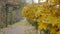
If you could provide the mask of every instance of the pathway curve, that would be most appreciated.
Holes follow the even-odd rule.
[[[23,20],[22,20],[19,22],[15,24],[10,26],[7,28],[2,29],[0,32],[0,34],[36,34],[36,32],[35,27],[31,26],[25,19]]]

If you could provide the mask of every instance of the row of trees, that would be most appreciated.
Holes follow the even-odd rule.
[[[0,0],[0,28],[6,27],[10,24],[13,24],[21,20],[22,16],[21,18],[21,10],[25,4],[25,1],[21,0],[15,0],[17,1],[13,0]],[[10,3],[10,1],[11,1],[11,2]]]

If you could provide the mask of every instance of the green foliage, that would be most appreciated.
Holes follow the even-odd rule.
[[[21,1],[20,1],[20,3],[18,3],[17,5],[11,4],[8,3],[8,5],[7,6],[9,7],[7,9],[8,10],[7,13],[8,15],[6,16],[5,12],[6,13],[6,11],[4,11],[4,10],[6,10],[5,8],[6,6],[4,6],[2,9],[3,11],[1,11],[1,13],[0,13],[1,15],[0,15],[0,18],[1,16],[3,17],[1,18],[2,21],[0,22],[0,28],[6,27],[6,17],[7,17],[7,23],[8,25],[11,25],[21,20],[20,19],[21,17],[19,16],[19,14],[22,15],[20,14],[23,7],[23,6],[25,6],[25,3]],[[2,15],[2,14],[4,14]],[[3,9],[4,9],[4,10]],[[3,11],[4,11],[4,12]],[[4,15],[4,16],[3,16]]]
[[[6,27],[6,24],[2,22],[0,22],[0,28]]]

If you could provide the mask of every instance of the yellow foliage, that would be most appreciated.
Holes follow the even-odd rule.
[[[47,23],[41,23],[39,24],[38,25],[38,29],[42,30],[40,29],[46,29],[48,25]]]
[[[49,5],[53,6],[51,5],[55,5],[60,2],[59,0],[40,0],[38,1],[40,4],[43,3],[41,4],[46,6]],[[40,2],[41,1],[43,2]]]
[[[57,33],[56,30],[56,28],[54,28],[55,24],[59,24],[57,25],[59,29],[60,27],[60,5],[58,4],[59,5],[58,8],[56,4],[58,3],[58,0],[49,0],[48,2],[50,3],[47,3],[51,5],[52,6],[47,6],[36,4],[30,4],[24,7],[22,11],[22,14],[24,18],[25,16],[27,20],[28,18],[28,20],[33,22],[34,20],[36,23],[36,20],[38,24],[38,28],[39,30],[43,29],[47,29],[48,25],[51,24],[52,24],[51,28],[50,29],[50,34],[53,34],[51,33],[56,34]],[[56,6],[53,6],[54,5]],[[57,17],[58,17],[58,18],[57,19]],[[54,25],[54,26],[53,27],[53,25]]]

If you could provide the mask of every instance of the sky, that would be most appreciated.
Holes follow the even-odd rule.
[[[35,3],[38,3],[38,0],[34,0]]]
[[[25,1],[28,3],[32,3],[32,0],[27,0]],[[33,3],[38,3],[38,0],[33,0],[35,2]],[[47,0],[40,0],[40,2],[45,2]]]
[[[28,3],[32,3],[32,0],[27,0],[25,1]],[[33,0],[35,2],[33,3],[38,3],[38,0]]]
[[[40,2],[45,2],[47,0],[40,0]],[[34,0],[35,3],[38,3],[38,0]]]

